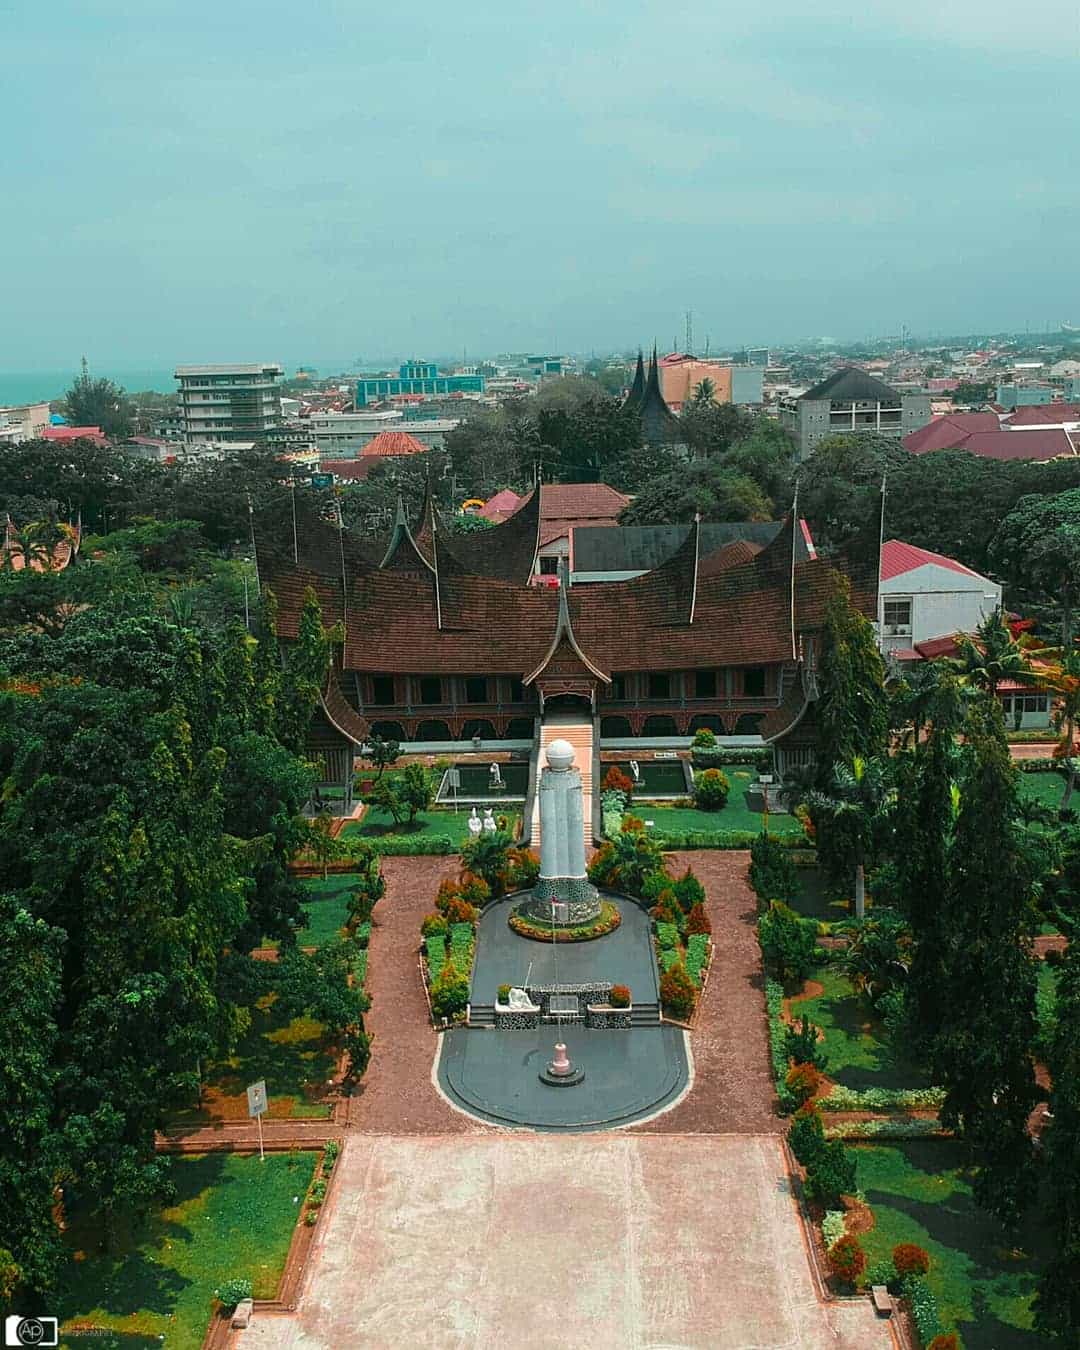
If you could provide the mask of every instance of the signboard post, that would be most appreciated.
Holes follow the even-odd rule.
[[[268,1104],[265,1080],[261,1080],[248,1086],[246,1090],[248,1103],[249,1117],[256,1118],[258,1129],[260,1153],[260,1161],[264,1160],[264,1150],[261,1117],[267,1110]]]
[[[458,791],[460,787],[460,780],[461,776],[459,768],[453,767],[448,770],[448,776],[449,786],[452,788],[454,797],[454,813],[457,814],[458,804]]]
[[[334,479],[333,474],[323,473],[314,473],[311,479],[312,487],[316,489],[323,489],[332,488]]]
[[[759,782],[762,786],[763,792],[763,832],[767,837],[768,833],[768,810],[769,806],[768,795],[768,790],[773,781],[773,775],[769,773],[759,773]]]

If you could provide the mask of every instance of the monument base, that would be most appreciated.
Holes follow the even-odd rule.
[[[541,878],[534,886],[531,899],[521,907],[527,916],[541,923],[560,925],[576,925],[594,922],[601,914],[601,899],[594,885],[585,878]]]

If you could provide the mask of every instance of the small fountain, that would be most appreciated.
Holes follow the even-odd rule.
[[[547,1085],[563,1087],[576,1085],[584,1080],[585,1074],[583,1069],[573,1064],[569,1057],[566,1045],[560,1040],[554,1047],[554,1057],[539,1074],[539,1079]]]

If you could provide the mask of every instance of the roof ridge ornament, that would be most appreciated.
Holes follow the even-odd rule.
[[[574,633],[569,605],[569,571],[566,557],[559,560],[559,596],[555,632],[546,654],[536,668],[524,678],[523,684],[529,685],[540,676],[551,661],[561,642],[565,640],[582,663],[590,672],[606,684],[611,684],[611,677],[594,664],[586,655],[580,646]]]

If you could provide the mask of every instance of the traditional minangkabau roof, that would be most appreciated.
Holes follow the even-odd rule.
[[[553,634],[570,632],[583,661],[596,672],[693,669],[792,662],[792,622],[799,635],[819,631],[834,582],[833,568],[821,560],[801,557],[790,514],[769,545],[745,561],[713,571],[702,565],[700,525],[661,566],[631,580],[554,590],[466,571],[457,550],[463,541],[483,543],[506,528],[451,539],[452,558],[442,529],[434,528],[436,558],[408,568],[378,567],[350,535],[323,521],[303,521],[296,563],[290,542],[280,529],[256,528],[256,552],[261,583],[277,595],[280,636],[295,638],[306,586],[312,587],[321,600],[325,624],[346,621],[342,669],[373,672],[506,673],[520,678],[551,660]],[[853,601],[869,616],[876,612],[876,562],[865,574],[851,570]],[[341,556],[345,557],[347,605],[343,605]],[[407,552],[411,534],[397,545]]]
[[[454,570],[461,574],[503,580],[519,585],[526,585],[535,568],[540,536],[542,496],[548,490],[542,488],[531,493],[518,510],[501,524],[489,529],[465,533],[453,532],[434,507],[432,508],[439,553],[446,570]]]
[[[665,401],[660,386],[656,350],[654,346],[644,390],[638,405],[642,426],[643,441],[648,445],[683,445],[687,443],[685,432]]]
[[[610,674],[599,668],[585,655],[575,638],[569,604],[570,589],[568,571],[564,561],[560,571],[559,602],[555,630],[547,651],[536,668],[524,676],[523,683],[531,684],[554,663],[561,674],[565,675],[576,666],[580,667],[582,673],[590,674],[606,684],[610,684]]]
[[[628,395],[623,404],[624,408],[640,406],[644,396],[646,383],[645,371],[642,351],[639,349],[634,377]]]
[[[896,390],[857,367],[845,367],[835,372],[801,395],[799,401],[811,401],[826,400],[838,402],[881,402],[898,403],[901,396]]]
[[[331,725],[355,745],[360,746],[366,742],[369,732],[369,723],[346,700],[332,671],[328,677],[326,687],[320,694],[320,705],[324,714]]]

